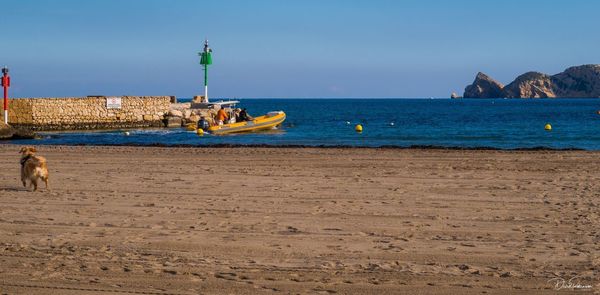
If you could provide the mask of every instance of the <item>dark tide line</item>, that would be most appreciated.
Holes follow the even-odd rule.
[[[334,145],[306,145],[286,144],[282,145],[264,144],[206,144],[202,145],[184,144],[171,144],[155,143],[147,144],[133,143],[111,144],[100,144],[96,143],[86,144],[82,143],[74,144],[55,144],[41,143],[37,145],[62,146],[87,146],[91,147],[95,146],[104,147],[151,147],[174,148],[270,148],[274,149],[285,148],[304,148],[335,149],[386,149],[409,150],[448,150],[481,151],[594,151],[580,148],[553,148],[541,146],[534,147],[512,148],[498,148],[485,146],[477,147],[445,146],[431,145],[414,145],[406,146],[392,145],[370,146]],[[17,144],[15,141],[11,144]]]

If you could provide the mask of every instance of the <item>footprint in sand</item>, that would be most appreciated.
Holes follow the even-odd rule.
[[[233,281],[237,280],[237,275],[236,273],[226,272],[217,272],[219,273],[215,273],[214,276],[215,278],[222,279],[226,280]]]
[[[321,287],[315,287],[317,288],[313,288],[311,291],[315,292],[319,294],[336,294],[337,292],[337,291],[329,289],[325,289]]]

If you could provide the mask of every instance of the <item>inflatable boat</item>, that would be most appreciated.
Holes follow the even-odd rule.
[[[270,112],[264,116],[254,117],[254,119],[250,121],[239,122],[208,127],[208,131],[212,134],[224,134],[246,132],[250,132],[263,130],[272,129],[278,126],[283,123],[286,118],[286,114],[282,111],[273,111],[275,112]]]

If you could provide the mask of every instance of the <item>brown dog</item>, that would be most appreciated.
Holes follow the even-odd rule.
[[[40,156],[36,156],[35,153],[38,151],[33,147],[28,147],[21,147],[20,153],[22,154],[20,162],[21,166],[21,180],[24,187],[27,187],[26,181],[29,180],[31,185],[33,186],[33,191],[37,191],[37,183],[38,179],[42,179],[45,183],[47,190],[48,188],[48,179],[49,175],[47,167],[47,162],[45,158]]]

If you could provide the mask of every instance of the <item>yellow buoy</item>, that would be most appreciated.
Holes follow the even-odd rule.
[[[197,135],[202,136],[204,135],[204,130],[200,128],[198,128],[196,132],[197,132]]]
[[[552,126],[550,124],[546,124],[545,126],[545,130],[549,131],[552,130]]]
[[[188,124],[186,127],[187,130],[190,131],[195,131],[196,129],[196,125],[194,124]]]
[[[363,128],[361,124],[359,124],[355,126],[355,131],[358,132],[362,132],[363,130]]]

